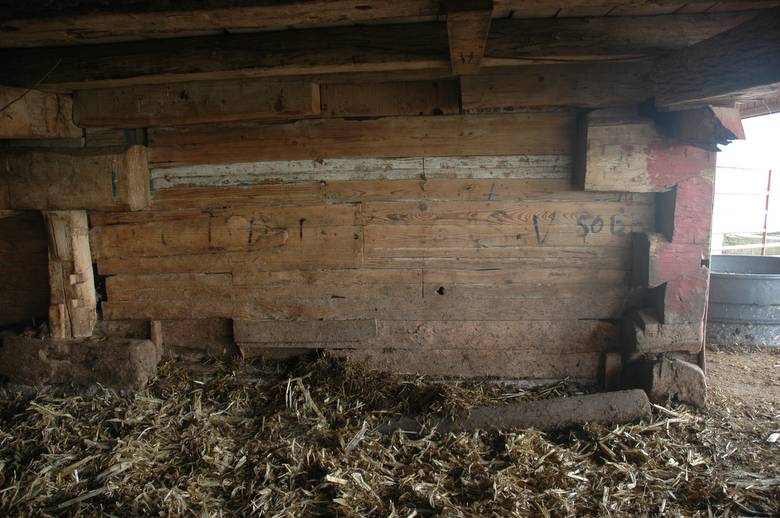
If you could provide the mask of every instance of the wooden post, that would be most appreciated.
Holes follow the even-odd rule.
[[[96,295],[88,235],[88,224],[86,211],[46,211],[44,215],[47,228],[49,244],[49,276],[51,297],[49,315],[52,337],[60,339],[86,337],[91,335],[97,320],[96,309]]]

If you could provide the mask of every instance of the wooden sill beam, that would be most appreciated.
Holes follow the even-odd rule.
[[[732,29],[690,47],[658,59],[653,72],[653,89],[657,108],[663,110],[675,110],[708,104],[731,104],[735,102],[761,98],[780,91],[780,8],[768,11]]]
[[[446,24],[440,23],[407,24],[343,27],[175,39],[168,41],[155,40],[130,43],[35,49],[13,49],[0,51],[0,73],[6,82],[18,86],[30,86],[40,82],[41,88],[65,91],[83,89],[185,81],[304,75],[347,74],[374,72],[418,71],[450,67],[449,43]],[[744,13],[727,13],[621,18],[610,17],[543,20],[497,20],[492,23],[481,67],[567,60],[597,60],[656,55],[689,46],[735,26],[751,16]]]

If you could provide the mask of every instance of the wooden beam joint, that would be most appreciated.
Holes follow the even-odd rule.
[[[447,15],[447,28],[452,72],[457,75],[471,75],[479,72],[484,54],[493,12],[493,0],[444,0],[442,4],[442,11]]]

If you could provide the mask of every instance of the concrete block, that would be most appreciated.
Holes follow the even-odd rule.
[[[62,385],[89,386],[97,384],[110,388],[125,390],[141,390],[154,375],[161,357],[161,348],[156,346],[149,340],[142,340],[122,338],[92,338],[67,340],[43,339],[19,336],[5,336],[0,347],[0,377],[5,381],[21,385]]]
[[[669,400],[677,401],[699,407],[705,406],[707,389],[705,375],[700,367],[692,363],[680,359],[665,357],[643,360],[641,366],[641,375],[639,379],[652,402],[659,403],[664,403]]]

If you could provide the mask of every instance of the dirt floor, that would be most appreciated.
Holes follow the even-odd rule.
[[[780,440],[769,442],[780,429],[780,354],[774,351],[709,352],[709,406],[704,412],[672,404],[655,406],[650,421],[625,426],[589,426],[553,433],[524,430],[440,436],[424,428],[422,433],[383,435],[374,429],[393,415],[412,413],[430,416],[468,412],[468,407],[574,394],[585,389],[564,383],[533,390],[487,382],[453,383],[419,377],[390,376],[338,359],[322,357],[288,363],[205,365],[193,371],[170,361],[161,365],[159,376],[146,391],[127,397],[100,390],[90,395],[69,395],[49,390],[30,399],[0,388],[0,515],[16,515],[302,516],[773,516],[780,514]]]

